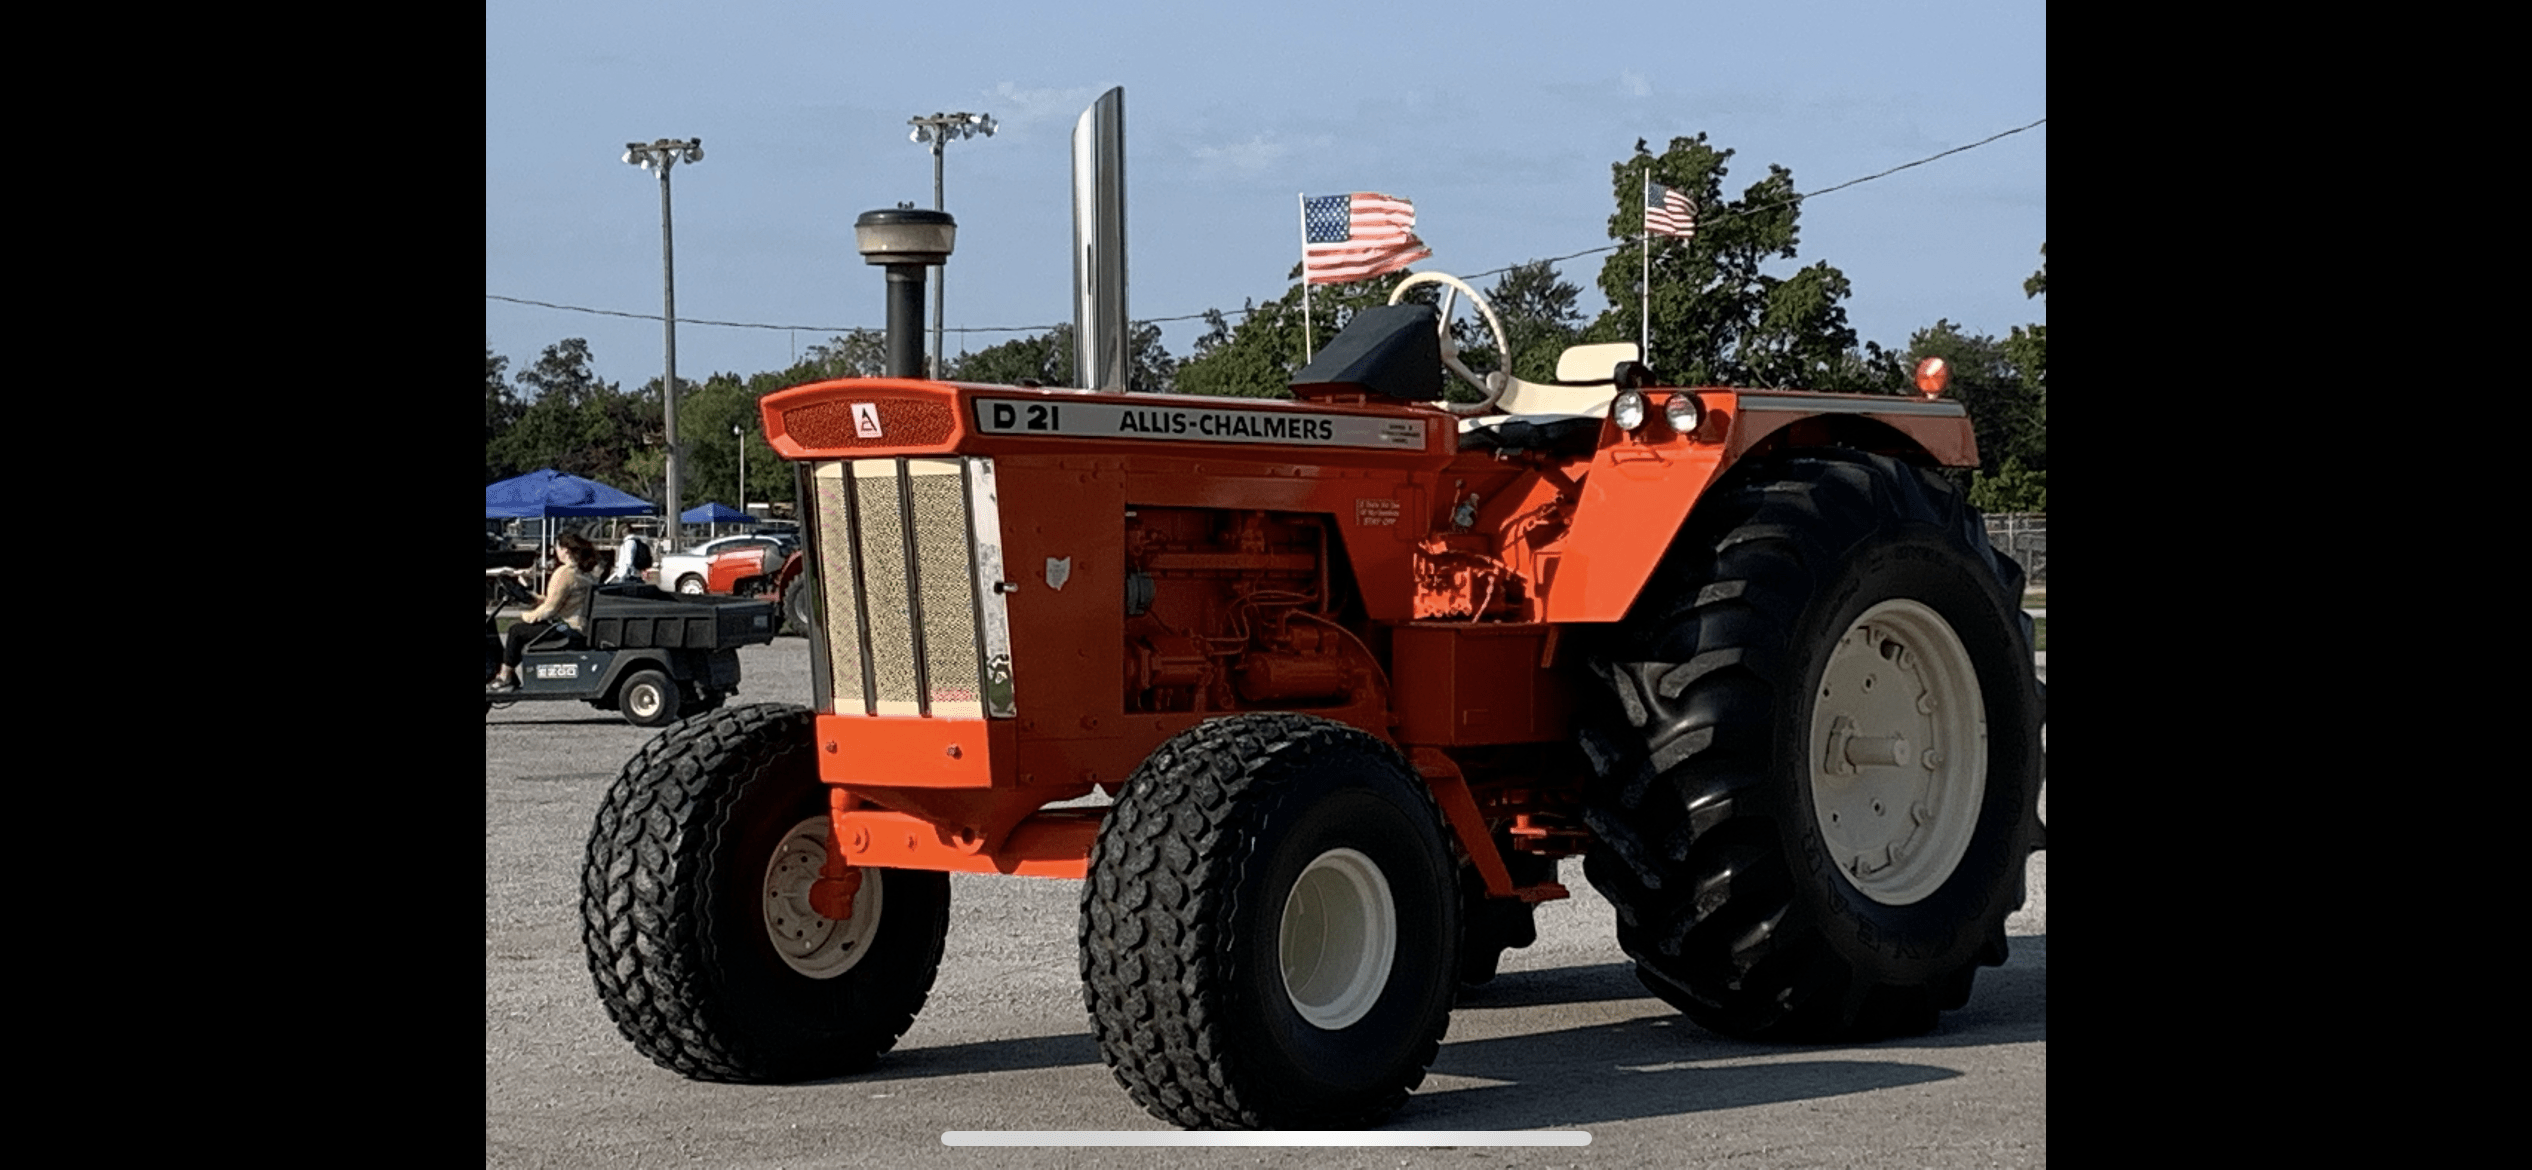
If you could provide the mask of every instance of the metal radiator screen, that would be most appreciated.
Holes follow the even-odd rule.
[[[998,506],[994,498],[990,460],[898,458],[839,461],[820,465],[815,470],[828,654],[835,714],[1012,715],[1007,625],[1002,594],[996,587],[1000,569]]]

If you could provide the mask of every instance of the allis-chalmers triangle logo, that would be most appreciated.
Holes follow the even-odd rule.
[[[868,439],[883,437],[880,416],[875,403],[862,402],[851,405],[856,437]]]

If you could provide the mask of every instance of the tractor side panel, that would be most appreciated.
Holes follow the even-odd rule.
[[[1377,622],[1407,621],[1413,616],[1413,562],[1417,543],[1433,529],[1433,474],[1401,469],[1144,458],[1135,461],[1130,494],[1137,505],[1318,514],[1330,520],[1331,556],[1345,556],[1370,620]]]
[[[1393,683],[1400,722],[1395,736],[1402,743],[1453,747],[1557,741],[1567,737],[1570,702],[1564,678],[1552,669],[1557,627],[1536,623],[1436,623],[1405,624],[1392,630]]]
[[[1014,701],[1023,750],[1018,769],[1039,780],[1119,781],[1141,760],[1139,754],[1077,750],[1119,739],[1123,709],[1117,680],[1122,676],[1125,583],[1123,541],[1127,481],[1120,460],[1053,456],[1004,456],[998,459],[1005,579],[1018,586],[1008,597],[1012,648]],[[1073,746],[1041,756],[1033,746],[1060,742]]]
[[[1625,615],[1694,505],[1725,469],[1725,449],[1711,444],[1693,444],[1668,435],[1665,441],[1622,441],[1601,446],[1581,487],[1573,518],[1546,595],[1544,621],[1555,623],[1618,621]]]

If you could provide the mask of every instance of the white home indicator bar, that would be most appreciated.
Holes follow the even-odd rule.
[[[1189,1147],[1290,1146],[1352,1147],[1496,1147],[1589,1146],[1592,1138],[1587,1130],[1549,1130],[1545,1131],[944,1131],[941,1142],[947,1146]]]

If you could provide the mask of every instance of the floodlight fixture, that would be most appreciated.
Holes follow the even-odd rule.
[[[945,211],[944,148],[949,140],[993,135],[999,125],[991,114],[962,112],[912,116],[910,140],[919,144],[930,143],[935,169],[935,211]],[[945,315],[945,271],[931,273],[933,302],[930,364],[932,377],[940,377],[943,371],[943,338]]]
[[[650,143],[628,143],[623,158],[628,164],[659,174],[660,186],[663,262],[664,371],[662,385],[666,451],[665,522],[665,552],[679,550],[682,462],[677,433],[673,248],[670,173],[676,162],[698,163],[703,156],[700,138],[681,140],[662,138]]]

